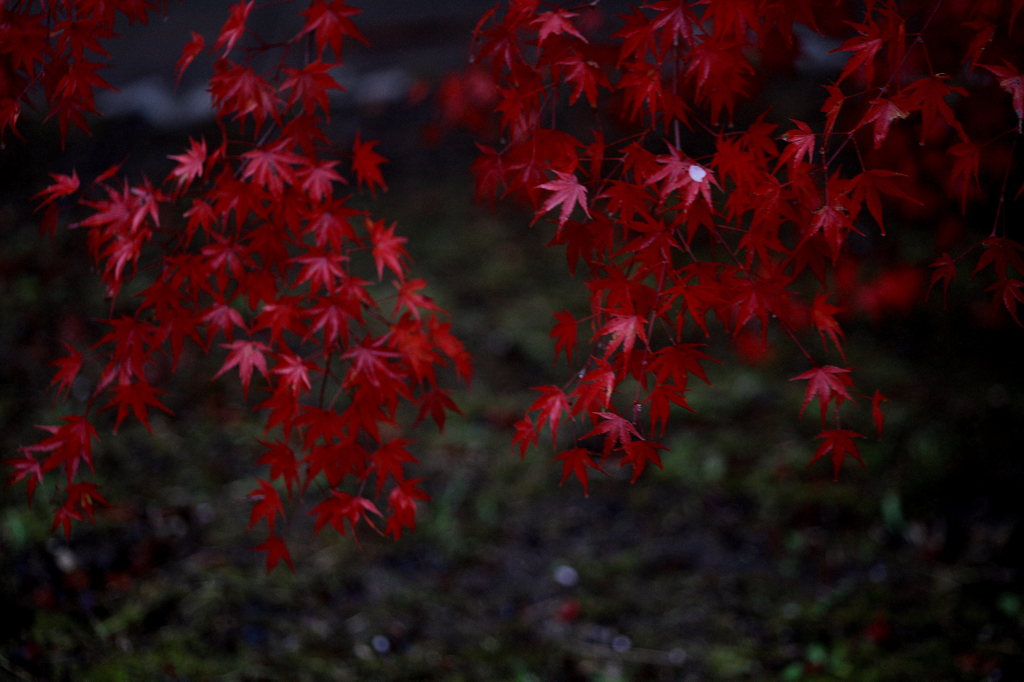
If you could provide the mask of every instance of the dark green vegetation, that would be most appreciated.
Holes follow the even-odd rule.
[[[561,252],[542,248],[549,235],[520,216],[502,216],[472,207],[464,160],[436,153],[394,162],[376,215],[398,220],[418,267],[476,359],[477,380],[457,397],[463,412],[439,438],[426,429],[416,451],[432,502],[422,510],[418,531],[396,543],[366,532],[355,542],[312,538],[299,513],[288,532],[299,570],[265,575],[247,526],[258,431],[240,394],[209,380],[219,361],[190,358],[200,372],[181,372],[166,400],[176,416],[153,415],[154,434],[133,426],[104,438],[97,452],[103,493],[115,504],[91,527],[77,527],[69,541],[50,533],[46,489],[27,510],[22,487],[0,491],[0,676],[29,680],[1011,680],[1024,678],[1024,586],[1021,581],[1024,402],[1020,329],[977,327],[956,290],[947,316],[936,301],[922,314],[851,325],[849,352],[868,393],[877,386],[890,397],[885,439],[862,445],[868,469],[847,468],[837,484],[825,462],[806,469],[816,414],[796,418],[804,386],[786,381],[803,367],[782,343],[764,365],[708,366],[713,386],[694,385],[688,397],[697,413],[676,415],[662,471],[652,469],[633,487],[626,469],[592,477],[589,499],[572,480],[559,489],[560,466],[533,453],[522,463],[511,445],[511,424],[531,400],[530,385],[563,382],[573,370],[551,364],[550,315],[586,295],[565,273]],[[46,385],[68,324],[89,335],[89,316],[106,314],[78,234],[61,231],[51,244],[39,236],[24,199],[56,163],[52,154],[5,150],[0,228],[0,445],[4,458],[35,438],[33,425],[56,420]],[[100,131],[83,155],[105,153],[119,161]],[[393,159],[409,139],[381,145]]]

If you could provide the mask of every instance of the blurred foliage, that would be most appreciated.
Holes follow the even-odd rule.
[[[167,397],[176,415],[153,417],[154,432],[128,427],[99,445],[97,478],[114,507],[66,540],[50,533],[46,489],[28,509],[21,486],[0,490],[0,672],[15,680],[788,680],[1024,680],[1020,503],[1024,402],[1020,329],[980,327],[954,297],[948,316],[935,304],[913,316],[852,323],[848,349],[868,393],[876,386],[889,396],[885,439],[864,444],[867,471],[849,468],[835,484],[827,464],[809,468],[815,415],[797,419],[802,387],[786,381],[803,367],[782,345],[758,366],[733,361],[707,367],[713,386],[695,385],[688,396],[696,412],[676,415],[661,470],[652,470],[633,487],[624,469],[594,477],[588,499],[572,481],[559,489],[560,466],[534,451],[522,463],[511,445],[511,425],[531,399],[530,385],[563,382],[573,369],[551,364],[550,316],[559,309],[584,310],[584,287],[565,273],[563,253],[542,246],[551,235],[522,216],[473,206],[463,156],[448,149],[395,160],[388,172],[392,187],[374,211],[401,224],[417,266],[476,359],[477,379],[457,397],[463,412],[440,437],[425,429],[417,452],[431,497],[416,532],[396,543],[367,533],[352,541],[312,537],[301,507],[292,510],[290,535],[299,570],[265,575],[246,528],[257,432],[242,397],[207,379],[217,366],[194,355]],[[105,304],[84,259],[81,235],[61,229],[52,241],[40,237],[25,200],[50,171],[102,150],[103,131],[78,152],[12,145],[4,153],[0,267],[0,444],[6,456],[35,438],[34,425],[54,420],[47,366],[68,336],[90,337],[90,316],[104,314]],[[408,149],[408,131],[368,135],[386,138],[381,149]],[[160,162],[164,142],[144,132],[152,157],[139,165]],[[130,126],[112,126],[131,149]]]

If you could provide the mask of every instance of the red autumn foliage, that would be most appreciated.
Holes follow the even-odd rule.
[[[416,502],[427,498],[406,471],[417,460],[403,448],[411,441],[395,438],[403,414],[430,416],[440,427],[456,406],[438,377],[446,364],[467,381],[470,375],[469,355],[439,316],[447,315],[406,275],[409,259],[396,228],[346,206],[353,185],[372,192],[387,189],[380,167],[387,160],[358,135],[347,149],[329,141],[323,129],[328,113],[328,91],[342,88],[332,77],[348,40],[364,41],[352,19],[359,11],[337,0],[311,2],[301,29],[278,47],[284,66],[258,73],[248,58],[248,18],[259,10],[252,1],[236,3],[216,37],[194,34],[177,65],[177,78],[200,56],[214,60],[210,91],[219,124],[219,138],[192,140],[184,152],[173,155],[165,179],[134,184],[116,178],[118,170],[82,184],[76,172],[59,175],[35,197],[40,208],[76,200],[88,213],[78,224],[117,312],[102,323],[109,329],[92,348],[72,348],[58,362],[53,384],[71,407],[70,388],[80,374],[91,374],[96,390],[57,426],[42,426],[48,436],[10,461],[13,481],[24,480],[30,497],[50,472],[64,472],[54,523],[69,533],[73,521],[91,518],[94,507],[105,503],[92,482],[80,482],[82,464],[93,469],[92,447],[104,409],[116,410],[112,430],[132,418],[149,428],[151,410],[169,411],[152,369],[164,357],[176,367],[186,345],[224,359],[212,379],[239,381],[244,393],[259,393],[269,439],[259,463],[270,469],[252,493],[251,527],[266,525],[267,539],[254,548],[266,553],[268,569],[292,559],[276,524],[295,508],[295,499],[322,473],[327,483],[326,498],[312,509],[317,531],[328,524],[344,535],[382,515],[392,536],[415,526]],[[107,3],[80,1],[20,3],[0,11],[0,67],[4,79],[0,123],[3,133],[17,135],[20,112],[40,91],[63,137],[70,123],[87,129],[95,89],[107,86],[97,75],[96,37],[110,38],[119,12],[132,21],[145,21],[157,4],[138,0]],[[355,493],[373,475],[379,504]],[[398,299],[373,293],[377,283],[394,283]]]
[[[545,385],[514,431],[521,454],[552,437],[565,479],[607,471],[610,459],[632,467],[633,479],[671,453],[659,441],[675,407],[686,409],[691,378],[707,383],[713,336],[732,340],[741,359],[765,358],[770,345],[793,344],[807,363],[792,379],[808,382],[800,414],[816,399],[822,424],[813,461],[830,454],[836,477],[867,429],[883,432],[882,393],[860,394],[846,362],[844,325],[852,314],[912,309],[940,282],[944,300],[966,270],[1014,322],[1024,301],[1024,259],[1016,228],[1024,185],[1020,167],[1024,50],[1021,0],[975,2],[656,0],[612,16],[597,3],[542,5],[536,0],[507,0],[484,16],[472,34],[474,66],[440,87],[442,126],[463,124],[481,139],[475,169],[480,196],[526,202],[538,223],[552,222],[552,245],[565,246],[569,272],[582,272],[591,296],[587,315],[557,314],[553,349],[575,367],[564,386]],[[48,475],[58,480],[54,525],[67,532],[105,502],[94,484],[80,479],[103,419],[115,430],[129,417],[150,428],[150,410],[169,411],[152,367],[164,359],[176,370],[186,346],[223,359],[212,379],[238,381],[245,394],[257,393],[267,437],[249,526],[266,525],[266,567],[293,560],[275,526],[317,479],[324,498],[311,509],[317,531],[328,525],[344,536],[362,526],[397,537],[415,524],[417,502],[429,499],[407,471],[416,461],[404,432],[429,416],[440,429],[456,407],[440,369],[470,380],[470,358],[421,280],[409,277],[409,256],[396,227],[348,206],[355,193],[387,191],[382,156],[362,135],[340,147],[323,132],[346,42],[367,42],[354,21],[359,11],[342,0],[312,0],[297,9],[303,27],[283,41],[250,47],[248,20],[259,8],[251,0],[234,4],[216,36],[192,34],[174,68],[177,80],[200,57],[214,63],[209,88],[220,132],[172,156],[165,178],[128,183],[115,167],[91,180],[60,173],[35,196],[47,232],[73,201],[87,216],[75,223],[112,301],[106,332],[91,348],[68,348],[51,382],[70,413],[12,460],[11,482],[25,481],[29,500]],[[116,23],[145,23],[157,4],[148,0],[7,2],[0,11],[0,137],[18,135],[23,109],[40,109],[65,137],[71,124],[88,130],[96,90],[110,87],[98,72]],[[936,252],[922,263],[882,262],[871,272],[863,262],[906,225],[935,226]],[[947,218],[959,213],[984,229],[951,237]],[[84,400],[72,399],[70,387],[85,373],[96,387]],[[252,50],[281,52],[265,72],[255,69]],[[770,102],[787,87],[803,87],[802,104]],[[582,420],[581,438],[565,438],[565,425]]]
[[[771,344],[793,343],[811,367],[792,378],[808,382],[800,414],[813,399],[819,401],[822,442],[811,461],[830,453],[836,476],[846,456],[861,460],[856,441],[870,425],[882,436],[884,394],[860,394],[846,361],[844,324],[856,313],[874,319],[920,306],[926,293],[924,264],[889,260],[866,268],[865,250],[883,251],[886,234],[914,222],[941,226],[957,212],[988,223],[980,235],[967,235],[954,247],[937,234],[931,286],[941,282],[944,298],[962,270],[987,279],[994,304],[1018,321],[1018,304],[1024,302],[1024,268],[1010,207],[1024,191],[1020,169],[1020,65],[1024,59],[1021,2],[901,2],[874,0],[864,3],[663,0],[647,2],[622,15],[603,14],[599,5],[547,11],[534,0],[510,0],[484,18],[475,32],[473,80],[488,68],[499,102],[485,104],[499,112],[476,164],[479,192],[524,200],[538,220],[558,207],[552,244],[565,246],[570,270],[583,269],[591,295],[589,316],[559,313],[551,336],[575,370],[565,386],[546,386],[515,430],[521,452],[539,443],[546,427],[556,442],[571,420],[590,421],[589,436],[606,435],[596,450],[572,438],[558,458],[587,491],[588,470],[603,470],[609,458],[636,464],[639,443],[652,462],[663,445],[656,442],[674,405],[687,409],[688,378],[707,379],[698,361],[711,359],[701,340],[731,336],[741,358],[760,361]],[[809,89],[797,117],[779,115],[763,92],[785,93],[787,87]],[[579,354],[576,338],[589,326],[592,348]],[[820,336],[820,352],[804,340]],[[650,421],[638,418],[644,406],[650,409]],[[603,378],[598,392],[593,377],[599,369]]]

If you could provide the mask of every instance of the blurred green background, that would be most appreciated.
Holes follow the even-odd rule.
[[[980,325],[966,284],[954,286],[948,310],[937,299],[912,314],[849,322],[848,355],[864,393],[878,388],[890,397],[885,438],[862,443],[867,469],[848,466],[836,484],[826,463],[805,468],[815,446],[816,418],[798,419],[803,386],[787,381],[806,366],[783,342],[758,366],[735,360],[729,347],[712,344],[711,352],[727,362],[706,367],[713,386],[695,385],[688,398],[697,413],[678,413],[670,426],[663,470],[650,470],[633,486],[625,469],[593,477],[588,499],[573,480],[559,488],[560,467],[542,447],[520,462],[510,428],[533,398],[529,386],[562,382],[572,369],[552,364],[551,315],[562,308],[583,314],[586,288],[567,274],[561,250],[543,247],[551,233],[512,209],[477,206],[467,170],[473,147],[457,136],[430,150],[419,143],[419,125],[430,113],[395,102],[360,111],[365,138],[380,138],[390,190],[371,204],[377,217],[399,221],[416,266],[477,362],[473,385],[454,394],[465,416],[451,418],[443,435],[422,428],[415,453],[430,496],[415,532],[397,543],[363,532],[355,543],[328,533],[314,539],[300,508],[288,531],[298,571],[264,574],[261,555],[247,549],[262,539],[246,532],[260,427],[241,395],[225,382],[209,382],[220,361],[191,357],[167,398],[176,415],[154,414],[152,434],[134,426],[103,437],[96,453],[97,479],[113,507],[70,536],[52,535],[46,488],[28,509],[22,485],[0,490],[0,677],[21,680],[1013,680],[1024,679],[1024,586],[1021,581],[1024,414],[1024,335],[1017,327]],[[51,127],[28,123],[25,141],[9,140],[0,155],[0,457],[12,456],[62,414],[47,386],[62,337],[96,333],[91,320],[108,312],[85,252],[83,235],[61,229],[52,240],[41,236],[28,199],[54,171],[96,172],[127,157],[126,172],[163,176],[183,136],[154,130],[139,118],[100,121],[92,138],[76,134],[62,151]],[[908,251],[925,234],[907,231]]]

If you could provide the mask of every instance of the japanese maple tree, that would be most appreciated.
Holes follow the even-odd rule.
[[[591,304],[585,313],[558,312],[552,332],[554,351],[573,367],[564,384],[543,386],[514,431],[519,453],[553,443],[554,457],[587,493],[589,474],[628,465],[633,480],[671,454],[660,440],[697,380],[708,384],[707,363],[729,360],[708,345],[713,336],[733,340],[739,353],[755,356],[772,344],[791,344],[807,365],[791,379],[806,387],[799,415],[817,402],[815,460],[828,457],[836,477],[867,432],[883,435],[885,394],[861,390],[845,356],[848,317],[911,307],[966,278],[983,283],[995,309],[1018,324],[1024,295],[1024,264],[1017,226],[1024,183],[1018,146],[1024,117],[1022,0],[794,0],[655,0],[612,10],[603,4],[507,0],[485,14],[470,37],[473,65],[438,88],[442,121],[467,126],[479,139],[475,171],[479,195],[526,203],[553,246],[564,247],[568,271],[583,276]],[[95,483],[85,480],[101,430],[135,420],[149,428],[152,411],[170,412],[157,365],[180,371],[186,347],[221,359],[211,379],[236,381],[259,411],[265,427],[249,526],[264,528],[267,565],[292,564],[280,521],[315,480],[321,497],[311,510],[317,532],[328,525],[344,536],[365,525],[397,538],[415,525],[417,502],[428,498],[408,470],[416,463],[408,427],[429,419],[441,429],[455,406],[446,377],[471,378],[469,355],[452,332],[447,316],[423,291],[397,226],[353,207],[355,194],[387,191],[382,154],[359,134],[342,147],[324,133],[346,44],[366,41],[355,22],[359,11],[344,0],[296,2],[301,29],[274,41],[254,41],[247,24],[259,7],[251,0],[233,4],[216,36],[193,33],[175,65],[178,79],[199,58],[213,62],[209,91],[219,130],[170,156],[165,177],[129,182],[115,166],[93,178],[61,172],[35,196],[45,233],[54,231],[72,206],[82,217],[66,227],[79,231],[111,301],[100,338],[57,359],[52,384],[68,413],[8,461],[12,482],[24,481],[29,501],[48,479],[55,489],[54,528],[69,529],[106,503]],[[97,89],[110,87],[98,72],[116,22],[143,23],[157,7],[151,0],[41,0],[6,3],[0,11],[0,136],[17,136],[25,109],[42,110],[63,138],[72,126],[88,129]],[[932,234],[929,258],[907,264],[887,247],[899,233],[924,226]],[[83,376],[92,388],[84,400],[73,399],[71,387]]]
[[[292,561],[278,523],[287,511],[282,499],[300,495],[316,480],[323,499],[312,509],[317,532],[327,523],[344,536],[365,524],[396,538],[415,525],[416,502],[428,498],[406,469],[417,461],[402,431],[428,417],[442,427],[447,413],[458,410],[439,376],[444,365],[468,382],[471,359],[438,306],[421,291],[426,282],[408,276],[409,257],[395,226],[349,206],[355,193],[386,190],[381,167],[387,160],[359,135],[345,148],[324,134],[330,111],[329,92],[343,88],[334,78],[348,42],[365,40],[352,19],[359,12],[342,0],[316,0],[301,10],[302,29],[268,48],[249,38],[247,22],[257,5],[251,0],[233,4],[217,36],[192,35],[177,64],[178,78],[198,57],[213,60],[209,91],[220,133],[213,139],[193,139],[181,153],[170,156],[166,178],[130,183],[114,168],[83,183],[76,172],[57,175],[36,197],[47,231],[55,229],[61,207],[76,200],[86,216],[67,227],[80,231],[111,302],[105,333],[90,348],[71,348],[57,361],[53,383],[70,413],[9,463],[32,496],[49,474],[54,474],[55,526],[69,533],[73,521],[92,517],[95,506],[107,504],[94,483],[80,481],[93,467],[92,449],[101,420],[116,429],[132,418],[149,428],[152,411],[170,412],[162,389],[154,383],[159,363],[179,370],[186,345],[224,358],[212,379],[237,381],[265,418],[266,436],[258,442],[267,472],[253,489],[250,527],[264,526],[267,536],[256,548],[266,553],[268,569]],[[72,124],[87,129],[96,89],[110,86],[97,74],[103,39],[112,37],[119,13],[130,22],[145,22],[157,4],[146,0],[5,3],[0,20],[0,66],[4,79],[0,112],[0,133],[16,136],[22,109],[32,105],[48,111],[63,138]],[[71,385],[86,376],[93,386],[84,404],[68,399]],[[280,52],[276,68],[258,72],[254,57],[270,49]]]
[[[985,282],[994,304],[1018,324],[1024,273],[1017,226],[1024,179],[1020,169],[1024,48],[1023,2],[887,1],[651,0],[618,13],[605,11],[601,3],[542,3],[535,0],[510,0],[485,15],[473,34],[473,67],[448,85],[482,109],[498,112],[487,129],[461,100],[446,122],[468,122],[482,139],[476,167],[479,194],[522,202],[553,225],[551,245],[564,247],[570,272],[582,270],[591,301],[587,315],[557,314],[551,337],[574,369],[565,384],[544,386],[515,431],[521,453],[542,442],[541,431],[550,430],[566,477],[574,476],[588,490],[588,475],[616,459],[639,475],[648,463],[660,464],[661,438],[673,407],[685,409],[694,378],[707,383],[704,365],[712,359],[706,342],[716,335],[734,339],[740,354],[759,356],[770,343],[791,343],[809,367],[791,380],[807,384],[800,414],[817,401],[821,442],[810,461],[829,456],[836,478],[848,457],[863,463],[856,442],[870,426],[882,436],[884,393],[859,391],[846,357],[843,322],[857,312],[873,315],[922,303],[927,279],[947,297],[951,282],[964,275]],[[894,261],[886,233],[931,226],[934,252],[930,264]],[[868,281],[860,272],[873,255],[881,272]],[[471,97],[481,78],[493,83],[486,96]]]

